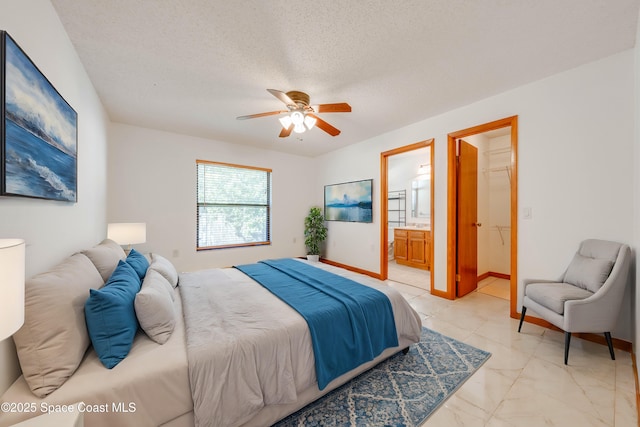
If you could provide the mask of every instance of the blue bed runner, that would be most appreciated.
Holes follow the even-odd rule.
[[[240,265],[235,267],[252,278],[294,309],[307,321],[310,330],[316,365],[316,375],[319,389],[323,390],[330,381],[358,366],[375,358],[386,348],[398,346],[398,341],[393,312],[390,302],[386,295],[379,291],[346,278],[292,259],[264,260],[255,264]]]

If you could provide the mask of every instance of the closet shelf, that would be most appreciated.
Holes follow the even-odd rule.
[[[504,147],[500,148],[497,148],[488,150],[483,152],[483,154],[488,156],[504,154],[510,154],[511,150],[511,147]]]

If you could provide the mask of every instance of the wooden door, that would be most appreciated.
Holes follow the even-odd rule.
[[[458,140],[458,146],[457,207],[457,235],[457,277],[456,296],[461,297],[477,289],[477,225],[477,169],[478,156],[477,148],[462,140]]]

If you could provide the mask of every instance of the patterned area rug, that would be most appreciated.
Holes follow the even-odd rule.
[[[418,427],[490,357],[489,353],[423,327],[420,343],[412,346],[407,354],[397,354],[315,402],[277,423],[276,427],[301,426],[397,426]]]

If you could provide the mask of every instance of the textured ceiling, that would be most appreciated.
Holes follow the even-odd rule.
[[[267,1],[191,0],[51,0],[112,121],[212,139],[314,156],[357,142],[510,89],[633,47],[640,0],[366,0]],[[265,90],[270,89],[307,91],[313,104],[347,102],[352,106],[352,113],[324,113],[322,118],[343,131],[335,138],[318,129],[284,139],[278,137],[280,126],[276,116],[239,121],[237,116],[283,109],[283,104]]]

